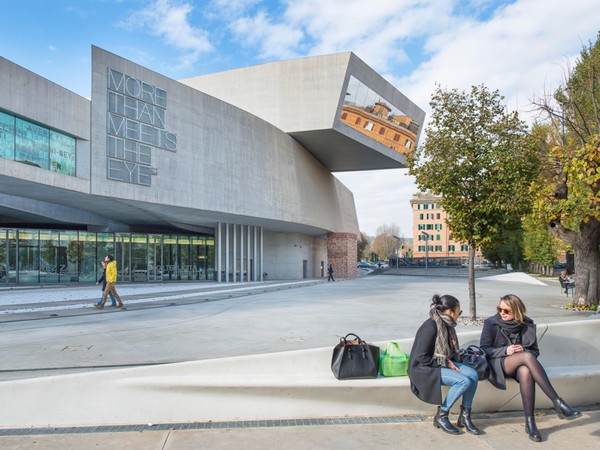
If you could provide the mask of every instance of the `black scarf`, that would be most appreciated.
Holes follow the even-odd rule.
[[[455,330],[456,322],[452,317],[440,313],[437,309],[433,308],[430,311],[430,316],[434,321],[436,323],[437,331],[434,353],[433,357],[440,366],[447,367],[447,360],[452,358],[459,350],[457,335]]]
[[[521,336],[522,332],[526,329],[526,324],[515,320],[505,321],[499,317],[498,324],[501,329],[507,338],[514,344],[521,343]]]

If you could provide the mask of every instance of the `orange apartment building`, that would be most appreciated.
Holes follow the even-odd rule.
[[[448,215],[441,206],[439,197],[430,194],[420,193],[416,193],[410,201],[413,215],[413,258],[421,258],[426,256],[429,258],[460,258],[464,261],[468,256],[468,243],[453,240],[452,232],[447,225],[446,222]],[[483,260],[482,252],[477,249],[475,255],[475,264],[481,264]]]

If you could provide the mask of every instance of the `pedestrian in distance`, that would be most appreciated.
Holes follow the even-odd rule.
[[[106,268],[107,264],[105,260],[101,260],[100,262],[102,267],[102,274],[96,283],[98,286],[101,282],[102,284],[102,293],[103,295],[106,288]],[[116,300],[112,292],[109,292],[109,296],[111,299],[111,306],[116,307],[117,305]],[[102,295],[101,297],[97,303],[98,307],[101,304],[102,300]]]
[[[472,405],[478,385],[478,375],[476,370],[460,362],[460,347],[455,329],[458,319],[462,313],[458,299],[450,295],[440,296],[436,294],[432,299],[428,319],[421,325],[416,334],[410,355],[408,372],[411,390],[418,398],[425,402],[438,405],[437,412],[433,420],[434,427],[441,428],[444,432],[455,435],[460,433],[459,428],[466,428],[467,432],[476,435],[481,433],[480,429],[474,425],[471,417]],[[453,405],[462,396],[462,402],[456,428],[450,421],[448,415]],[[442,399],[442,386],[450,386],[445,399]]]
[[[581,416],[581,412],[571,407],[560,398],[551,383],[544,368],[538,359],[540,354],[537,339],[535,322],[525,315],[526,311],[525,305],[518,296],[510,294],[501,297],[497,310],[497,314],[485,320],[480,339],[480,347],[486,354],[490,368],[489,381],[498,389],[506,390],[506,378],[512,378],[518,382],[523,406],[526,431],[532,441],[541,442],[542,438],[534,419],[535,397],[536,384],[552,402],[559,417],[563,419],[574,419]]]
[[[99,309],[103,309],[108,295],[112,293],[116,299],[118,303],[117,308],[123,308],[123,303],[117,291],[115,286],[117,281],[117,264],[114,259],[113,255],[108,255],[103,259],[107,263],[105,275],[106,287],[103,294],[100,304],[94,304]]]
[[[333,276],[334,270],[331,263],[329,266],[327,270],[328,274],[328,282],[331,281],[335,281]]]

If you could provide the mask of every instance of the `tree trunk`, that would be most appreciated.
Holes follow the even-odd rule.
[[[577,233],[564,227],[561,223],[556,223],[550,228],[552,233],[561,239],[569,243],[573,249],[574,253],[575,273],[574,303],[578,304],[593,305],[598,305],[600,294],[599,272],[600,268],[600,223],[596,218],[591,218],[586,222],[580,223],[580,232]]]
[[[575,269],[575,286],[573,295],[575,304],[586,305],[598,305],[599,295],[599,284],[600,256],[599,243],[592,245],[582,239],[578,239],[576,245],[572,246],[574,251]]]
[[[468,277],[469,293],[470,315],[469,317],[471,321],[475,321],[477,316],[476,315],[476,306],[475,285],[474,268],[475,246],[475,242],[470,240],[469,245],[469,251],[468,258],[469,262],[468,267]]]

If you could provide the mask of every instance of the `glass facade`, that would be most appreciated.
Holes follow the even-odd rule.
[[[72,176],[76,176],[76,139],[72,137],[45,127],[0,111],[0,158],[13,160],[56,172]]]
[[[353,76],[350,76],[341,113],[340,120],[355,130],[400,153],[408,154],[416,141],[420,126],[417,122],[387,100]]]
[[[115,254],[119,275],[119,282],[154,282],[188,280],[215,280],[215,241],[213,236],[144,234],[138,233],[102,233],[78,231],[0,228],[0,284],[34,284],[95,282],[101,274],[100,260],[107,254]]]

